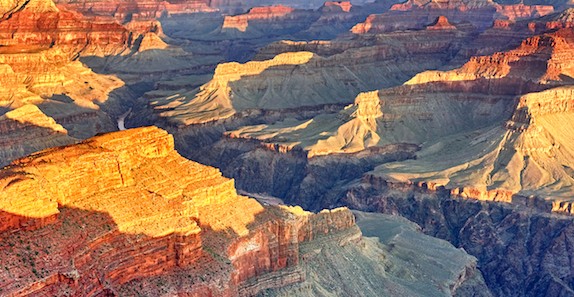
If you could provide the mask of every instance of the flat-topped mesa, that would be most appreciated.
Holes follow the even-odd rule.
[[[235,62],[220,64],[216,67],[213,81],[226,82],[238,80],[243,76],[256,75],[269,68],[277,66],[288,65],[296,65],[308,63],[315,55],[311,52],[289,52],[287,53],[283,53],[276,56],[272,60],[258,61],[252,61],[242,64]]]
[[[229,29],[231,28],[236,29],[244,33],[248,27],[249,21],[258,20],[266,20],[271,21],[289,16],[294,10],[293,8],[287,6],[281,5],[276,5],[274,6],[254,7],[249,10],[246,14],[242,14],[233,16],[225,16],[224,21],[222,28],[225,29]]]
[[[341,11],[346,12],[350,12],[352,7],[353,7],[352,3],[349,1],[326,1],[321,9],[321,11],[326,12],[339,12]]]
[[[227,118],[235,114],[239,110],[258,107],[256,103],[241,96],[236,96],[236,91],[232,88],[231,84],[245,77],[257,75],[265,71],[281,66],[290,67],[307,63],[315,56],[310,52],[291,52],[278,55],[271,60],[259,61],[252,61],[242,64],[235,62],[219,64],[216,69],[212,80],[182,97],[178,93],[163,100],[190,100],[189,104],[180,107],[185,109],[162,112],[161,116],[179,116],[182,112],[185,116],[181,121],[176,118],[176,122],[183,122],[184,125],[207,122]],[[276,102],[269,102],[270,105]]]
[[[446,16],[439,16],[435,21],[434,23],[428,26],[427,27],[428,30],[455,30],[456,28],[454,25],[450,24]]]

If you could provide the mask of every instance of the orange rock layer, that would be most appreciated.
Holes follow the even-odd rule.
[[[186,160],[174,150],[173,137],[154,126],[112,133],[98,136],[75,145],[47,150],[16,161],[0,172],[0,275],[0,294],[12,296],[59,296],[67,293],[76,296],[104,295],[109,296],[129,295],[134,288],[140,293],[156,296],[163,294],[194,296],[240,296],[257,294],[261,290],[303,280],[304,275],[298,268],[299,243],[354,226],[354,217],[348,210],[342,209],[314,214],[297,209],[272,206],[265,208],[253,199],[237,195],[233,181],[223,177],[219,170]]]

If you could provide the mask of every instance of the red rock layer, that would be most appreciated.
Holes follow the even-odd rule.
[[[497,13],[505,18],[509,20],[515,20],[529,18],[541,17],[550,14],[554,12],[553,6],[547,5],[533,5],[516,4],[512,5],[499,5],[497,8]]]
[[[275,6],[261,7],[255,7],[250,9],[248,13],[234,16],[226,16],[224,19],[223,28],[234,28],[240,31],[244,31],[247,29],[249,21],[258,20],[266,20],[271,21],[280,18],[286,17],[294,11],[294,9],[286,6],[280,5]]]
[[[96,18],[87,18],[78,13],[64,10],[38,11],[28,5],[24,9],[9,13],[5,19],[0,21],[0,45],[4,46],[1,53],[33,52],[51,47],[57,46],[69,48],[72,56],[75,52],[88,48],[92,51],[110,54],[116,54],[124,50],[128,44],[129,32],[123,27],[112,19]]]
[[[461,1],[457,0],[424,2],[426,1],[409,0],[403,3],[393,5],[389,11],[381,14],[374,14],[370,16],[362,23],[357,24],[351,31],[356,34],[375,33],[389,32],[397,30],[416,29],[422,29],[442,15],[455,23],[470,23],[475,27],[485,29],[491,27],[494,20],[502,18],[511,20],[544,16],[553,12],[553,6],[502,5],[489,1]]]
[[[175,14],[179,14],[201,12],[210,12],[215,10],[207,5],[207,1],[199,0],[184,0],[174,1],[152,0],[121,0],[117,1],[91,0],[78,1],[62,0],[54,1],[61,6],[84,13],[111,16],[120,21],[143,20],[155,19],[164,16]]]
[[[429,82],[440,82],[471,81],[479,79],[498,79],[502,78],[519,80],[529,83],[538,83],[547,84],[552,83],[559,84],[574,76],[574,65],[570,58],[574,52],[574,29],[562,29],[552,33],[539,35],[525,39],[518,47],[507,52],[499,52],[492,55],[473,57],[459,69],[445,72],[437,71],[429,71],[421,73],[412,78],[407,84],[417,84]]]
[[[12,296],[56,296],[66,294],[77,296],[104,295],[108,296],[131,295],[134,291],[152,296],[166,294],[188,296],[227,296],[254,295],[263,289],[301,281],[304,275],[297,267],[299,259],[298,243],[354,226],[354,217],[347,209],[326,211],[316,215],[296,209],[273,206],[264,208],[254,200],[236,194],[232,180],[222,177],[219,170],[186,160],[174,150],[173,138],[164,131],[153,127],[118,132],[95,137],[79,144],[44,151],[19,160],[0,172],[0,261],[3,267],[0,271],[0,293]]]
[[[456,27],[450,24],[448,20],[445,16],[439,16],[435,22],[431,25],[427,27],[427,29],[432,30],[452,30],[456,29]]]

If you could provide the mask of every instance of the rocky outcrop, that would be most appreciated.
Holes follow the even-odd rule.
[[[356,243],[347,237],[335,237],[308,243],[302,245],[302,256],[307,278],[304,282],[277,289],[271,289],[266,292],[266,296],[325,296],[323,292],[328,292],[335,296],[390,296],[398,294],[402,296],[492,296],[485,286],[480,273],[476,266],[476,260],[465,255],[462,250],[456,249],[440,240],[421,235],[418,226],[401,217],[370,213],[354,212],[364,238]],[[438,266],[431,264],[435,258],[449,258],[449,263]],[[415,287],[410,285],[410,278],[420,279]],[[369,283],[370,275],[375,275],[378,281]],[[426,277],[419,278],[420,272]],[[384,266],[382,270],[378,269],[379,265]],[[421,263],[415,267],[412,263]],[[406,285],[396,285],[402,282]],[[348,273],[353,276],[347,278]]]
[[[422,69],[434,69],[458,49],[459,43],[465,37],[465,33],[454,30],[433,30],[432,34],[421,32],[396,33],[376,39],[362,40],[344,40],[337,42],[309,43],[307,48],[323,54],[323,49],[335,54],[327,57],[322,57],[311,52],[286,52],[267,58],[242,64],[230,63],[218,65],[212,80],[198,89],[159,93],[163,95],[150,97],[149,102],[144,102],[160,119],[161,125],[179,126],[214,121],[228,120],[237,117],[255,117],[263,112],[274,110],[320,108],[325,105],[339,104],[344,105],[351,104],[360,92],[379,89],[400,84]],[[286,42],[273,49],[280,52],[287,50],[298,50],[299,44]],[[296,57],[306,57],[297,61]],[[224,70],[232,74],[226,74]]]
[[[435,190],[420,185],[395,182],[366,176],[361,183],[351,187],[343,199],[344,204],[354,207],[387,213],[399,214],[419,224],[425,233],[447,240],[477,257],[479,266],[491,291],[497,296],[550,296],[569,295],[572,289],[570,282],[574,269],[567,259],[569,236],[573,229],[571,218],[536,211],[534,203],[525,208],[503,203],[483,202],[461,198],[440,187]],[[513,200],[520,198],[513,195]]]
[[[554,13],[554,7],[550,5],[526,5],[522,3],[518,4],[508,5],[501,5],[497,7],[497,12],[501,18],[507,19],[513,21],[523,19],[527,19],[540,17]]]
[[[427,27],[428,30],[452,30],[456,29],[456,27],[450,24],[447,18],[443,16],[439,16],[434,23],[428,26]]]
[[[572,54],[574,41],[572,30],[565,29],[552,33],[545,34],[525,39],[518,48],[507,52],[500,52],[490,56],[474,57],[461,68],[447,72],[433,71],[419,73],[405,84],[420,84],[439,81],[470,81],[482,78],[490,79],[509,78],[524,80],[530,80],[541,83],[548,83],[552,81],[563,81],[564,76],[573,76],[570,72],[572,67],[569,59],[564,58]]]
[[[79,61],[70,61],[70,54],[58,47],[46,50],[30,53],[29,52],[0,54],[0,62],[3,74],[0,78],[1,85],[0,90],[0,106],[6,110],[14,109],[30,104],[39,106],[43,113],[55,120],[65,128],[72,137],[79,138],[85,138],[95,135],[96,133],[114,130],[114,125],[109,116],[99,107],[106,102],[113,101],[112,94],[124,85],[117,77],[97,74],[93,72]]]
[[[57,9],[52,0],[38,0],[24,3],[22,8],[14,7],[5,13],[5,17],[0,23],[0,44],[4,45],[3,53],[28,51],[33,52],[55,46],[66,48],[66,51],[73,55],[80,51],[101,54],[118,54],[125,50],[128,45],[129,33],[124,27],[112,20],[103,18],[88,18],[76,12]]]
[[[232,180],[222,177],[218,170],[185,160],[174,151],[172,136],[156,128],[142,128],[99,136],[75,145],[44,151],[19,160],[0,172],[0,203],[2,227],[0,235],[3,251],[0,255],[4,269],[0,275],[0,288],[3,294],[20,296],[29,295],[57,295],[67,290],[75,295],[106,294],[115,295],[130,291],[134,284],[140,284],[140,293],[155,295],[163,290],[185,294],[208,292],[220,296],[250,296],[267,287],[250,287],[246,294],[243,285],[267,274],[289,268],[294,271],[285,275],[282,285],[302,280],[297,269],[299,261],[299,244],[354,227],[354,216],[346,209],[318,214],[300,213],[274,206],[265,209],[255,200],[236,195]],[[185,285],[166,288],[160,285],[147,283],[146,279],[186,280]]]
[[[8,112],[0,117],[0,145],[1,149],[0,160],[0,166],[6,165],[11,161],[29,154],[38,151],[51,147],[64,145],[73,143],[77,140],[68,136],[65,128],[55,122],[53,118],[46,116],[39,108],[34,105],[25,105]]]
[[[350,1],[326,1],[321,9],[324,11],[337,11],[339,10],[345,12],[350,12],[353,5]]]
[[[277,19],[284,18],[288,17],[294,10],[294,9],[287,6],[279,5],[278,6],[262,7],[256,7],[252,8],[245,14],[238,15],[232,16],[225,16],[224,21],[222,28],[225,29],[236,29],[240,31],[245,32],[247,28],[250,21],[259,20],[273,21],[277,21]]]
[[[1,293],[12,296],[97,295],[117,296],[132,295],[157,296],[162,294],[228,296],[255,296],[262,292],[292,286],[326,286],[324,282],[316,279],[317,270],[307,271],[316,262],[333,253],[344,253],[345,257],[362,260],[359,271],[352,264],[329,256],[342,270],[336,275],[351,280],[358,272],[361,279],[373,284],[362,287],[368,292],[379,290],[375,277],[371,272],[373,268],[382,272],[389,265],[399,265],[403,260],[400,255],[382,248],[371,239],[363,239],[351,212],[345,208],[323,211],[316,214],[294,207],[272,205],[264,207],[253,199],[237,195],[233,181],[223,177],[217,169],[186,160],[174,150],[173,139],[168,133],[153,126],[101,135],[77,144],[43,151],[18,160],[0,171],[0,224]],[[438,289],[437,293],[451,295],[464,283],[477,283],[466,279],[481,279],[473,258],[441,241],[434,240],[416,232],[414,226],[388,218],[386,223],[379,221],[381,228],[396,228],[397,223],[410,229],[409,240],[423,240],[434,246],[441,246],[442,256],[433,255],[434,262],[447,263],[442,274],[430,281],[448,284],[450,291]],[[413,267],[411,272],[414,276],[399,282],[389,277],[385,283],[401,290],[422,293],[416,284],[427,281],[424,269]],[[335,288],[343,294],[352,292],[348,287],[334,284]],[[380,263],[380,257],[388,254],[390,258]],[[382,235],[372,234],[391,245]]]

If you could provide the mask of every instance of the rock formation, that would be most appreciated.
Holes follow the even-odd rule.
[[[248,62],[243,64],[233,63],[220,64],[215,71],[213,79],[199,88],[189,91],[164,93],[159,96],[150,95],[145,103],[159,116],[161,123],[177,126],[214,121],[252,114],[256,115],[261,111],[306,109],[321,108],[326,105],[349,105],[361,91],[367,91],[400,84],[422,69],[432,69],[438,67],[446,57],[458,48],[459,43],[467,34],[456,30],[434,30],[433,35],[422,32],[411,32],[407,34],[388,34],[374,40],[343,40],[339,42],[325,42],[311,45],[307,48],[319,53],[303,52],[286,52],[275,55],[271,58]],[[295,43],[284,43],[274,49],[280,52],[294,50],[300,46]],[[321,57],[324,49],[334,53],[327,57]],[[421,47],[421,40],[429,41]],[[403,59],[408,53],[409,59]],[[429,55],[437,59],[429,59]]]
[[[553,7],[540,5],[528,6],[523,4],[511,5],[502,5],[489,0],[471,1],[449,0],[451,1],[426,1],[410,0],[403,3],[393,5],[389,11],[381,14],[372,14],[363,22],[358,24],[352,28],[352,33],[359,34],[389,32],[399,30],[423,29],[427,25],[442,16],[455,23],[470,23],[474,27],[482,30],[490,27],[495,19],[507,19],[511,20],[533,18],[543,16],[553,12]]]
[[[94,53],[105,54],[117,54],[123,51],[127,47],[129,35],[126,29],[112,20],[96,18],[87,18],[76,12],[57,9],[52,0],[37,0],[29,2],[25,2],[21,8],[13,7],[4,13],[4,17],[0,24],[0,44],[7,47],[2,52],[20,52],[24,51],[33,52],[55,46],[65,48],[72,56],[81,50]]]
[[[34,105],[25,105],[8,112],[0,117],[0,145],[1,149],[0,160],[0,166],[7,165],[10,161],[29,154],[38,151],[51,147],[74,143],[77,140],[68,136],[65,128],[55,122],[53,118],[46,116],[39,108]]]
[[[93,72],[79,61],[70,61],[69,54],[58,47],[37,52],[20,52],[0,54],[0,62],[3,74],[0,78],[1,83],[0,92],[0,106],[6,111],[18,108],[28,104],[33,104],[39,106],[42,112],[66,128],[71,136],[79,138],[90,137],[100,132],[113,130],[114,125],[108,115],[102,111],[99,105],[109,100],[111,93],[123,86],[123,82],[114,76],[100,75]],[[2,160],[3,163],[11,160]]]
[[[439,16],[434,23],[428,26],[427,25],[427,29],[432,30],[451,30],[456,29],[456,27],[449,23],[448,19],[444,16]]]
[[[233,28],[243,32],[245,32],[247,28],[250,21],[257,20],[268,20],[273,21],[280,18],[285,18],[294,11],[294,9],[286,6],[278,5],[279,6],[261,7],[255,7],[250,9],[248,13],[239,15],[231,16],[225,16],[222,28],[224,29]]]
[[[228,132],[227,137],[235,138],[258,139],[270,143],[278,143],[282,146],[291,150],[296,146],[303,148],[307,153],[308,157],[338,153],[354,153],[379,144],[380,138],[377,129],[377,119],[384,117],[381,108],[381,102],[377,91],[366,93],[362,93],[357,96],[354,104],[347,107],[337,115],[322,115],[307,121],[295,122],[291,119],[268,126],[264,125],[248,126],[235,131]],[[331,127],[337,131],[324,131],[326,126]]]
[[[572,77],[572,63],[566,58],[572,54],[574,41],[574,31],[566,29],[530,38],[523,41],[519,47],[513,50],[488,56],[474,57],[462,67],[456,70],[446,72],[434,71],[424,72],[419,74],[405,84],[421,84],[436,81],[470,81],[482,78],[490,79],[499,78],[511,78],[523,80],[530,80],[542,83],[550,83],[554,81],[562,81],[568,77]]]
[[[339,10],[345,12],[350,12],[353,5],[350,1],[326,1],[323,6],[322,10],[332,10],[336,11]]]
[[[62,7],[88,14],[93,14],[105,16],[111,16],[122,22],[128,22],[134,20],[147,20],[156,19],[165,16],[181,14],[188,14],[200,12],[211,12],[216,10],[208,6],[206,1],[198,0],[175,1],[145,0],[93,1],[86,1],[56,0],[55,2]]]
[[[357,98],[354,106],[349,106],[337,114],[323,114],[310,119],[289,118],[267,125],[245,126],[225,134],[232,138],[258,142],[272,147],[276,145],[288,151],[302,150],[307,158],[338,153],[356,153],[372,147],[384,148],[390,145],[406,144],[421,145],[421,150],[415,159],[382,165],[378,169],[387,179],[413,183],[426,183],[458,190],[461,195],[470,198],[511,202],[512,194],[527,196],[536,194],[550,201],[562,201],[571,194],[568,169],[562,169],[563,165],[573,163],[566,152],[570,150],[564,133],[558,130],[558,118],[563,119],[563,126],[567,127],[572,123],[569,119],[570,107],[568,87],[552,88],[569,82],[570,61],[564,57],[570,56],[572,42],[569,31],[564,30],[527,39],[517,49],[493,55],[473,58],[460,68],[449,71],[431,71],[420,73],[402,86],[361,94]],[[560,191],[552,192],[549,187],[560,183]],[[550,100],[533,98],[551,98],[556,107],[550,108]],[[548,111],[552,116],[539,116],[538,113]],[[545,118],[542,125],[533,119]],[[411,148],[400,146],[396,149],[405,149],[409,152]],[[554,208],[570,209],[563,205]],[[461,139],[470,139],[468,144]],[[516,95],[521,98],[518,104]]]
[[[274,206],[264,207],[255,200],[236,194],[232,180],[223,177],[218,170],[183,159],[174,149],[173,137],[154,126],[101,135],[74,145],[46,150],[15,161],[0,172],[0,240],[0,256],[3,268],[0,272],[0,291],[10,296],[92,295],[132,295],[136,292],[148,296],[172,294],[227,296],[253,296],[264,290],[283,287],[305,281],[308,276],[302,265],[323,249],[322,242],[330,242],[327,253],[345,249],[346,254],[361,258],[383,272],[382,264],[360,248],[365,243],[380,255],[387,252],[369,242],[364,243],[351,212],[345,208],[313,214],[296,207]],[[451,254],[458,256],[456,263],[445,269],[448,273],[434,280],[449,285],[451,294],[467,279],[481,278],[473,258],[443,242],[429,241],[444,246],[449,252],[440,258],[452,263]],[[417,281],[409,280],[395,284],[404,290]],[[415,268],[413,272],[420,281],[426,281],[421,270]],[[431,240],[421,235],[413,234],[419,240]],[[375,281],[366,270],[363,276]],[[355,272],[347,271],[345,275],[350,278]]]

